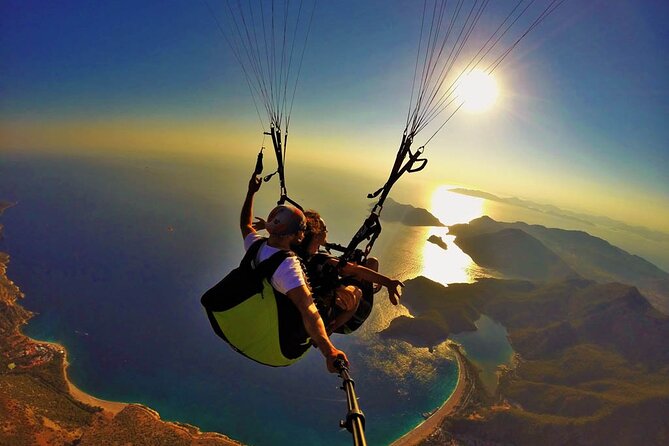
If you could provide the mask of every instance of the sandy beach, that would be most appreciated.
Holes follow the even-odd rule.
[[[469,378],[466,372],[466,366],[462,358],[462,354],[457,349],[452,347],[456,357],[458,365],[458,380],[454,391],[447,401],[441,406],[428,418],[409,432],[391,444],[391,446],[413,446],[417,445],[429,437],[441,424],[446,417],[452,414],[462,401],[468,390],[471,387]]]
[[[58,351],[63,352],[63,374],[68,387],[69,392],[72,397],[77,400],[94,407],[99,407],[103,409],[103,411],[111,415],[115,415],[128,406],[129,403],[115,402],[99,399],[85,392],[74,385],[68,376],[67,371],[69,364],[67,360],[67,350],[60,344],[52,342],[38,340],[31,338],[29,338],[32,342],[40,344],[48,344]]]
[[[127,403],[107,401],[94,397],[78,388],[73,384],[67,375],[67,362],[64,366],[64,371],[66,382],[67,382],[70,394],[76,399],[89,405],[102,408],[106,412],[115,415],[129,405]]]

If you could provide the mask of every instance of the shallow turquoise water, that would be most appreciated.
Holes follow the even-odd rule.
[[[481,370],[480,376],[483,383],[490,392],[494,394],[497,384],[497,379],[496,370],[499,365],[504,364],[510,365],[514,351],[507,338],[508,333],[504,326],[485,315],[481,315],[475,323],[477,330],[472,332],[467,332],[451,336],[453,340],[461,344],[464,348],[467,355]]]

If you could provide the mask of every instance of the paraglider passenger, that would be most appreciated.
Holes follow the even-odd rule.
[[[294,250],[305,260],[309,279],[322,317],[329,322],[326,328],[328,332],[349,333],[359,328],[371,313],[373,302],[373,295],[382,285],[387,288],[390,301],[394,305],[399,304],[400,290],[404,285],[401,281],[392,279],[378,272],[379,263],[376,258],[370,257],[363,266],[348,262],[340,266],[338,259],[318,250],[327,243],[327,229],[325,223],[317,211],[308,210],[304,213],[307,221],[304,239]]]
[[[271,277],[270,282],[274,289],[288,298],[299,311],[305,329],[313,344],[318,348],[325,358],[328,370],[335,373],[334,361],[341,356],[347,364],[346,354],[334,347],[330,340],[323,321],[315,304],[300,262],[298,258],[289,255],[279,266]],[[302,241],[306,227],[306,220],[304,214],[298,209],[290,206],[280,205],[272,210],[264,227],[269,233],[269,237],[259,250],[257,261],[261,262],[280,250],[289,251],[293,245]],[[242,208],[240,219],[240,227],[246,251],[256,241],[262,238],[256,231],[252,221],[254,196],[261,186],[262,180],[254,173],[249,182],[246,198]]]

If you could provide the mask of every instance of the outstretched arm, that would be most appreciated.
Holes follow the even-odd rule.
[[[240,221],[240,228],[243,238],[246,238],[251,232],[256,232],[253,226],[252,218],[253,212],[253,202],[254,196],[261,186],[262,180],[260,177],[253,174],[249,181],[247,194],[241,210]]]
[[[299,310],[305,327],[307,332],[316,346],[321,352],[325,358],[328,370],[333,373],[337,371],[334,366],[334,362],[338,357],[342,357],[348,365],[347,357],[342,351],[335,348],[328,336],[322,319],[312,299],[311,294],[306,286],[302,285],[287,292],[286,295]]]
[[[400,290],[404,285],[401,281],[390,278],[378,272],[363,266],[351,263],[346,263],[340,270],[342,275],[354,277],[357,280],[380,284],[384,286],[388,289],[389,297],[393,305],[397,305],[401,294]],[[329,262],[334,265],[338,265],[338,259],[330,259]]]

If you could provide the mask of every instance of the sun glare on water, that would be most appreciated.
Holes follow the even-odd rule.
[[[429,233],[439,238],[446,245],[446,249],[433,243],[425,242],[422,254],[422,269],[421,274],[430,279],[441,283],[445,285],[451,283],[464,283],[471,282],[478,277],[486,275],[454,242],[455,237],[448,234],[448,230],[444,228],[432,228]],[[450,192],[451,186],[440,186],[433,192],[430,212],[443,223],[448,226],[461,223],[466,223],[483,215],[483,199]]]
[[[493,76],[481,70],[474,70],[469,73],[465,74],[459,82],[455,90],[455,94],[463,103],[463,108],[472,112],[483,112],[489,110],[495,103],[499,95],[497,83]]]
[[[436,188],[432,196],[432,200],[430,212],[447,226],[460,223],[467,223],[473,219],[483,216],[483,205],[484,199],[461,194],[449,191],[454,187],[443,185]]]

